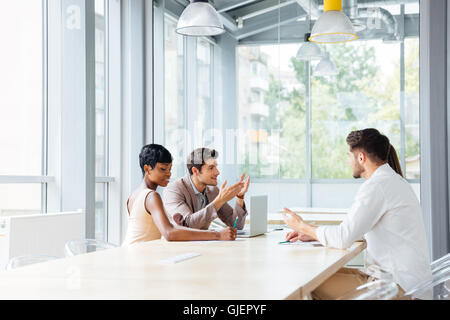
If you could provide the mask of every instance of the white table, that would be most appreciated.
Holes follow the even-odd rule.
[[[365,242],[357,242],[347,250],[343,250],[320,247],[307,247],[291,245],[281,245],[277,242],[284,240],[285,231],[274,231],[258,237],[234,241],[218,242],[168,242],[163,239],[56,260],[6,271],[0,272],[0,299],[186,299],[190,300],[203,299],[265,299],[301,299],[347,263],[365,248]],[[201,256],[172,265],[160,265],[157,261],[187,252],[199,252]]]

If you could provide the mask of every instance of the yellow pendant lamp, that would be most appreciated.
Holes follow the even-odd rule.
[[[353,28],[353,26],[350,20],[342,11],[342,0],[324,0],[324,13],[319,18],[314,25],[309,39],[311,42],[324,43],[339,43],[352,41],[357,39],[357,36]]]

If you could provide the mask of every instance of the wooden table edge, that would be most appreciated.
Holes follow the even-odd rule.
[[[321,284],[334,274],[340,269],[345,266],[345,264],[353,259],[367,247],[366,241],[357,241],[354,243],[362,243],[362,244],[340,259],[332,266],[319,274],[304,286],[299,288],[300,292],[300,299],[304,299],[304,297],[309,296],[311,292],[317,288]],[[292,294],[287,297],[290,297],[294,294]]]

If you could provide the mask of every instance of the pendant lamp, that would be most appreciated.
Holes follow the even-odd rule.
[[[342,4],[341,0],[324,0],[324,11],[314,25],[309,40],[313,42],[322,43],[338,43],[352,41],[357,39],[352,23],[348,17],[342,12]]]
[[[184,10],[179,18],[176,30],[177,33],[188,36],[213,36],[221,34],[225,32],[223,25],[217,12],[211,4],[209,4],[207,0],[191,0],[191,2]]]
[[[329,56],[329,53],[326,53],[324,58],[318,63],[314,71],[314,76],[333,76],[338,74],[338,70],[336,66]]]
[[[314,43],[309,41],[309,39],[311,35],[310,33],[306,33],[305,35],[304,42],[300,47],[297,53],[296,58],[298,60],[310,61],[316,59],[320,59],[324,56],[320,48],[317,44]],[[311,26],[311,0],[310,1],[310,12],[308,16],[308,30],[310,30]]]
[[[306,33],[305,36],[304,42],[298,50],[296,57],[297,60],[307,60],[320,59],[324,56],[319,46],[315,43],[309,41],[310,33]]]

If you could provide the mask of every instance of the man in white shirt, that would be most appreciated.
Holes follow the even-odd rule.
[[[365,266],[380,269],[391,275],[392,279],[399,287],[398,297],[421,282],[431,278],[429,251],[419,202],[412,188],[403,177],[396,153],[388,138],[374,129],[366,129],[351,132],[346,139],[349,149],[349,162],[353,170],[354,178],[365,178],[347,215],[339,226],[314,226],[306,223],[286,207],[284,216],[285,222],[294,231],[287,234],[286,240],[319,241],[324,246],[342,249],[348,248],[357,240],[364,238],[367,243],[367,248]],[[313,299],[335,299],[362,284],[375,279],[367,274],[357,269],[343,268],[317,288],[312,294]]]

